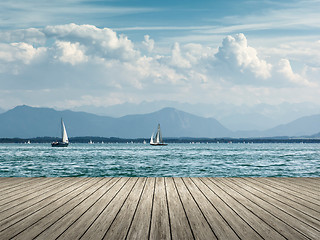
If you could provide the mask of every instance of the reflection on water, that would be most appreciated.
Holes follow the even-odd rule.
[[[171,144],[167,146],[153,146],[142,144],[70,144],[68,148],[53,148],[48,144],[0,144],[0,177],[58,177],[77,176],[98,177],[141,176],[149,177],[164,176],[222,177],[320,177],[320,144],[278,144],[274,143],[268,144]]]

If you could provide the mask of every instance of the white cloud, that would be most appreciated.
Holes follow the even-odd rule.
[[[250,72],[254,74],[258,78],[266,79],[271,77],[271,70],[272,66],[264,60],[259,58],[256,50],[248,45],[245,35],[241,33],[234,36],[228,36],[223,40],[222,44],[219,48],[218,53],[215,55],[218,61],[228,66],[232,69],[238,69],[241,73]]]
[[[39,29],[34,28],[30,28],[28,29],[14,30],[10,31],[6,31],[0,32],[0,36],[1,42],[11,43],[14,42],[24,42],[30,44],[44,44],[46,39],[45,34]]]
[[[318,89],[320,72],[317,64],[311,65],[303,59],[312,51],[300,49],[293,55],[286,55],[280,58],[282,51],[274,53],[271,59],[267,53],[266,49],[254,48],[249,44],[245,35],[241,34],[225,37],[220,46],[208,46],[196,43],[181,44],[176,41],[171,49],[171,43],[167,44],[167,48],[159,47],[149,35],[145,35],[143,42],[136,45],[124,35],[119,35],[110,28],[100,28],[90,25],[67,24],[67,25],[48,26],[42,29],[28,29],[3,33],[6,37],[0,41],[0,83],[3,91],[7,90],[14,92],[15,88],[32,90],[33,93],[51,89],[46,95],[50,101],[40,100],[44,105],[48,104],[60,106],[62,97],[71,106],[90,105],[101,106],[114,104],[128,101],[159,100],[164,99],[169,100],[215,102],[222,101],[243,102],[280,101],[291,98],[289,90],[303,87],[305,92],[312,87],[314,96]],[[312,59],[320,59],[320,51],[313,51]],[[275,92],[287,94],[277,98]],[[20,99],[21,94],[15,96]]]
[[[144,37],[144,41],[142,42],[145,47],[147,48],[148,52],[152,52],[153,48],[154,50],[154,45],[155,43],[153,39],[151,39],[149,35],[145,35]]]
[[[298,74],[293,72],[290,62],[288,59],[282,59],[279,61],[278,68],[278,73],[279,73],[291,82],[298,85],[311,85],[311,83]]]
[[[59,55],[55,57],[57,57],[61,62],[69,63],[72,65],[78,64],[79,63],[83,63],[88,61],[88,57],[85,55],[85,51],[83,46],[79,46],[81,45],[77,42],[77,43],[64,42],[62,41],[57,41],[56,44],[58,51]]]
[[[44,47],[36,48],[29,44],[24,42],[15,43],[5,44],[0,43],[0,73],[9,73],[18,74],[25,65],[28,65],[44,56],[48,50]]]
[[[106,28],[101,29],[91,25],[77,25],[72,23],[72,24],[53,26],[47,26],[43,31],[48,37],[52,37],[63,41],[78,42],[83,45],[87,46],[88,54],[92,54],[108,59],[118,59],[122,61],[129,61],[133,60],[138,57],[139,53],[134,49],[134,45],[127,37],[123,35],[117,36],[117,33],[110,29]]]
[[[20,42],[21,43],[1,44],[0,47],[0,61],[7,62],[16,62],[14,61],[25,63],[23,64],[28,64],[35,58],[39,56],[47,50],[44,47],[36,48],[29,44],[28,43]]]
[[[171,65],[180,68],[191,68],[191,64],[187,59],[183,57],[181,52],[179,43],[176,42],[172,50],[171,63]]]

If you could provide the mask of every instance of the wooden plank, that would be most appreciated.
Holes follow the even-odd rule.
[[[35,179],[33,180],[35,181],[22,184],[16,185],[18,187],[15,187],[1,194],[0,205],[1,206],[8,202],[9,202],[13,199],[16,199],[22,196],[28,195],[30,192],[34,192],[35,190],[39,188],[43,188],[44,185],[51,184],[55,182],[54,179],[50,178],[51,179],[42,179],[38,178],[40,179]]]
[[[63,215],[58,219],[51,225],[44,229],[34,238],[43,239],[55,239],[61,235],[64,231],[72,226],[77,219],[78,219],[86,212],[101,198],[110,190],[119,179],[113,178],[104,178],[100,183],[99,181],[99,186],[95,192],[94,192],[81,202],[75,207],[69,211],[68,210],[62,211]],[[51,218],[53,217],[49,215],[41,220],[46,222],[48,217]]]
[[[266,238],[277,239],[286,239],[281,235],[269,225],[250,211],[248,209],[238,202],[230,195],[224,190],[225,185],[221,184],[218,179],[207,178],[203,180],[206,182],[210,181],[216,186],[215,189],[215,193],[231,208],[253,229],[258,233],[261,238],[266,239]]]
[[[0,192],[0,196],[6,192],[18,187],[19,187],[20,184],[28,182],[31,183],[31,182],[36,180],[37,179],[32,177],[28,178],[19,178],[15,177],[11,178],[7,177],[9,178],[0,177],[0,179],[3,179],[0,184],[1,185]]]
[[[9,197],[9,201],[0,193],[3,205],[0,209],[0,239],[103,239],[208,239],[257,239],[261,238],[270,239],[316,239],[320,234],[320,208],[318,196],[320,192],[320,178],[111,178],[0,178],[0,187]]]
[[[319,177],[317,178],[313,178],[306,177],[302,178],[279,178],[278,181],[279,182],[287,183],[291,185],[294,188],[298,186],[305,188],[302,190],[309,190],[313,192],[316,192],[319,196]]]
[[[301,211],[311,216],[315,216],[320,215],[320,205],[318,205],[312,202],[308,201],[297,195],[293,195],[288,193],[283,189],[276,187],[270,186],[270,185],[264,183],[268,180],[263,181],[262,179],[252,180],[254,179],[245,179],[252,182],[258,187],[267,191],[268,191],[268,195],[277,199],[282,202],[284,202],[289,205],[300,211]]]
[[[198,205],[195,201],[194,198],[189,191],[185,184],[181,178],[173,178],[179,197],[181,201],[191,227],[193,233],[195,238],[198,239],[217,239],[217,238],[207,220]]]
[[[10,225],[11,225],[30,215],[31,215],[40,210],[55,200],[64,196],[68,194],[72,191],[78,186],[88,181],[90,179],[83,179],[86,181],[81,181],[81,179],[77,179],[77,181],[73,180],[74,181],[68,181],[68,183],[64,183],[64,185],[60,185],[54,189],[46,195],[42,195],[38,198],[36,198],[31,201],[27,202],[27,205],[23,204],[17,206],[7,211],[1,213],[0,216],[1,221],[0,222],[0,230],[4,229]]]
[[[230,240],[235,239],[239,239],[239,238],[233,230],[228,224],[215,207],[207,198],[205,193],[201,192],[199,188],[195,185],[194,181],[196,181],[196,178],[183,178],[183,180],[186,186],[194,199],[201,210],[212,229],[218,239],[228,239]]]
[[[206,178],[195,178],[195,183],[202,192],[204,192],[208,199],[211,203],[225,220],[228,224],[235,232],[239,238],[244,239],[261,239],[261,238],[237,213],[232,209],[215,193],[216,189],[216,187],[213,183],[209,182],[206,181]]]
[[[173,181],[173,178],[165,178],[166,189],[167,193],[168,206],[169,212],[170,224],[172,239],[194,239],[194,237],[184,209]]]
[[[32,230],[34,224],[35,224],[47,215],[57,211],[59,208],[64,207],[65,204],[72,202],[71,204],[76,204],[80,197],[86,197],[85,191],[92,191],[91,187],[97,182],[102,179],[89,179],[91,180],[80,188],[77,189],[71,194],[61,198],[47,206],[42,209],[34,214],[30,215],[18,222],[12,225],[0,232],[0,239],[12,238],[19,234],[23,240],[24,236],[29,236],[24,231],[30,228],[30,226]],[[53,222],[49,220],[48,225]]]
[[[84,239],[102,239],[112,223],[131,192],[138,179],[139,178],[130,178],[123,187],[112,200],[95,220],[92,224],[87,230],[81,238]]]
[[[76,196],[71,196],[73,197],[69,201],[64,204],[60,205],[60,206],[44,216],[39,217],[35,215],[31,222],[32,222],[32,224],[18,234],[15,235],[14,238],[23,240],[27,235],[27,237],[32,239],[34,238],[45,229],[52,224],[60,219],[63,215],[67,213],[86,199],[86,198],[99,189],[104,182],[102,178],[98,178],[93,180],[93,184],[80,194]]]
[[[238,201],[238,203],[242,205],[265,222],[271,227],[277,231],[287,239],[306,239],[308,238],[278,218],[267,211],[269,209],[265,209],[254,201],[250,200],[250,198],[247,198],[248,194],[238,189],[240,188],[234,184],[228,179],[221,178],[221,179],[217,180],[224,185],[224,191],[225,191]]]
[[[116,217],[110,226],[108,230],[104,236],[104,239],[125,239],[132,221],[142,194],[144,188],[146,183],[146,178],[139,178],[128,197],[121,208]],[[144,219],[139,223],[142,225],[146,225],[148,226],[150,222],[150,219]]]
[[[128,233],[126,237],[128,239],[146,240],[149,239],[149,232],[152,213],[152,206],[154,194],[155,182],[156,178],[147,178],[146,184],[144,189],[138,206]]]
[[[57,186],[62,185],[68,181],[68,179],[58,179],[55,181],[53,181],[47,184],[33,190],[28,191],[28,194],[24,195],[17,195],[13,198],[14,199],[10,198],[6,200],[8,201],[1,206],[1,211],[0,213],[7,211],[13,208],[17,211],[20,209],[22,209],[26,206],[30,205],[30,201],[34,199],[36,199],[45,194],[57,188]]]
[[[167,197],[166,190],[165,181],[163,177],[160,177],[155,179],[155,184],[153,201],[151,221],[150,230],[150,238],[148,239],[156,239],[154,240],[161,239],[165,240],[167,239],[171,239],[170,229],[169,214],[167,202]]]
[[[279,195],[271,196],[273,195],[269,191],[265,191],[265,189],[259,188],[258,184],[253,182],[249,182],[248,180],[242,179],[243,182],[244,180],[246,184],[252,186],[253,189],[257,192],[261,192],[262,194],[261,196],[267,201],[275,205],[281,210],[287,213],[288,213],[294,217],[316,229],[320,229],[320,222],[318,218],[316,216],[320,215],[318,214],[315,216],[311,216],[302,211],[298,210],[295,204],[293,207],[292,203],[290,204],[287,203],[284,198],[280,198],[280,196]]]
[[[312,239],[316,239],[318,235],[318,231],[308,225],[304,222],[288,213],[280,209],[276,202],[270,202],[265,198],[265,194],[259,191],[248,185],[245,181],[240,178],[235,179],[229,179],[234,183],[238,190],[244,192],[246,195],[246,197],[265,209],[274,216],[281,220],[307,237]]]
[[[262,179],[256,179],[254,180],[259,181],[266,185],[270,186],[271,187],[275,190],[279,190],[284,194],[298,197],[303,200],[306,201],[316,204],[320,207],[320,196],[316,194],[315,195],[316,191],[312,191],[308,190],[304,187],[296,187],[292,189],[293,188],[289,187],[293,185],[290,185],[296,181],[292,179],[292,180],[288,182],[284,182],[278,181],[278,182],[270,180],[266,178]]]
[[[115,184],[111,183],[106,185],[107,188],[105,194],[99,199],[79,217],[76,221],[69,225],[67,229],[57,238],[60,239],[80,239],[91,225],[95,222],[98,217],[110,203],[124,186],[129,179],[127,178],[117,178]]]

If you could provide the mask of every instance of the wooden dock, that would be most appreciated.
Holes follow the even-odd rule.
[[[320,239],[320,178],[127,178],[0,178],[0,239],[69,239],[212,239]]]

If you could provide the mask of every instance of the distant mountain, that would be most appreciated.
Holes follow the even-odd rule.
[[[312,135],[316,133],[320,132],[320,114],[316,115],[309,116],[303,117],[302,117],[287,124],[283,124],[278,126],[262,132],[263,136],[269,137],[274,136],[303,136]]]
[[[103,116],[82,112],[75,112],[67,110],[63,111],[58,111],[48,108],[36,108],[23,105],[24,106],[18,106],[4,113],[0,114],[0,137],[14,138],[13,137],[27,138],[47,136],[60,136],[60,118],[62,117],[66,125],[69,136],[92,136],[113,137],[130,138],[149,137],[160,122],[164,137],[211,137],[209,138],[231,136],[232,132],[230,131],[213,118],[205,118],[201,117],[171,108],[165,108],[159,111],[147,114],[129,115],[123,117],[117,118]]]
[[[84,136],[111,137],[128,138],[149,138],[156,128],[158,123],[160,123],[164,137],[189,137],[198,138],[205,137],[209,138],[224,137],[274,137],[281,136],[296,137],[313,135],[320,132],[320,114],[299,118],[291,122],[263,131],[230,131],[214,118],[207,118],[201,117],[172,108],[165,108],[151,113],[130,115],[117,118],[97,115],[83,112],[74,112],[69,110],[59,111],[49,108],[36,108],[23,105],[0,114],[0,138],[12,138],[16,137],[25,138],[42,137],[46,136],[51,137],[56,137],[60,136],[60,118],[62,117],[66,125],[69,137]],[[263,116],[255,116],[257,120]],[[239,119],[239,124],[245,120]]]
[[[304,116],[320,114],[320,105],[308,102],[302,103],[287,103],[285,102],[278,105],[262,104],[250,105],[242,104],[242,105],[226,103],[185,103],[173,101],[154,101],[150,102],[144,101],[140,103],[126,103],[104,107],[86,106],[82,106],[70,110],[77,111],[83,111],[104,116],[121,117],[126,115],[151,113],[162,109],[166,107],[170,107],[202,117],[210,117],[214,118],[224,125],[227,128],[233,131],[240,131],[254,130],[263,131],[294,120]]]

